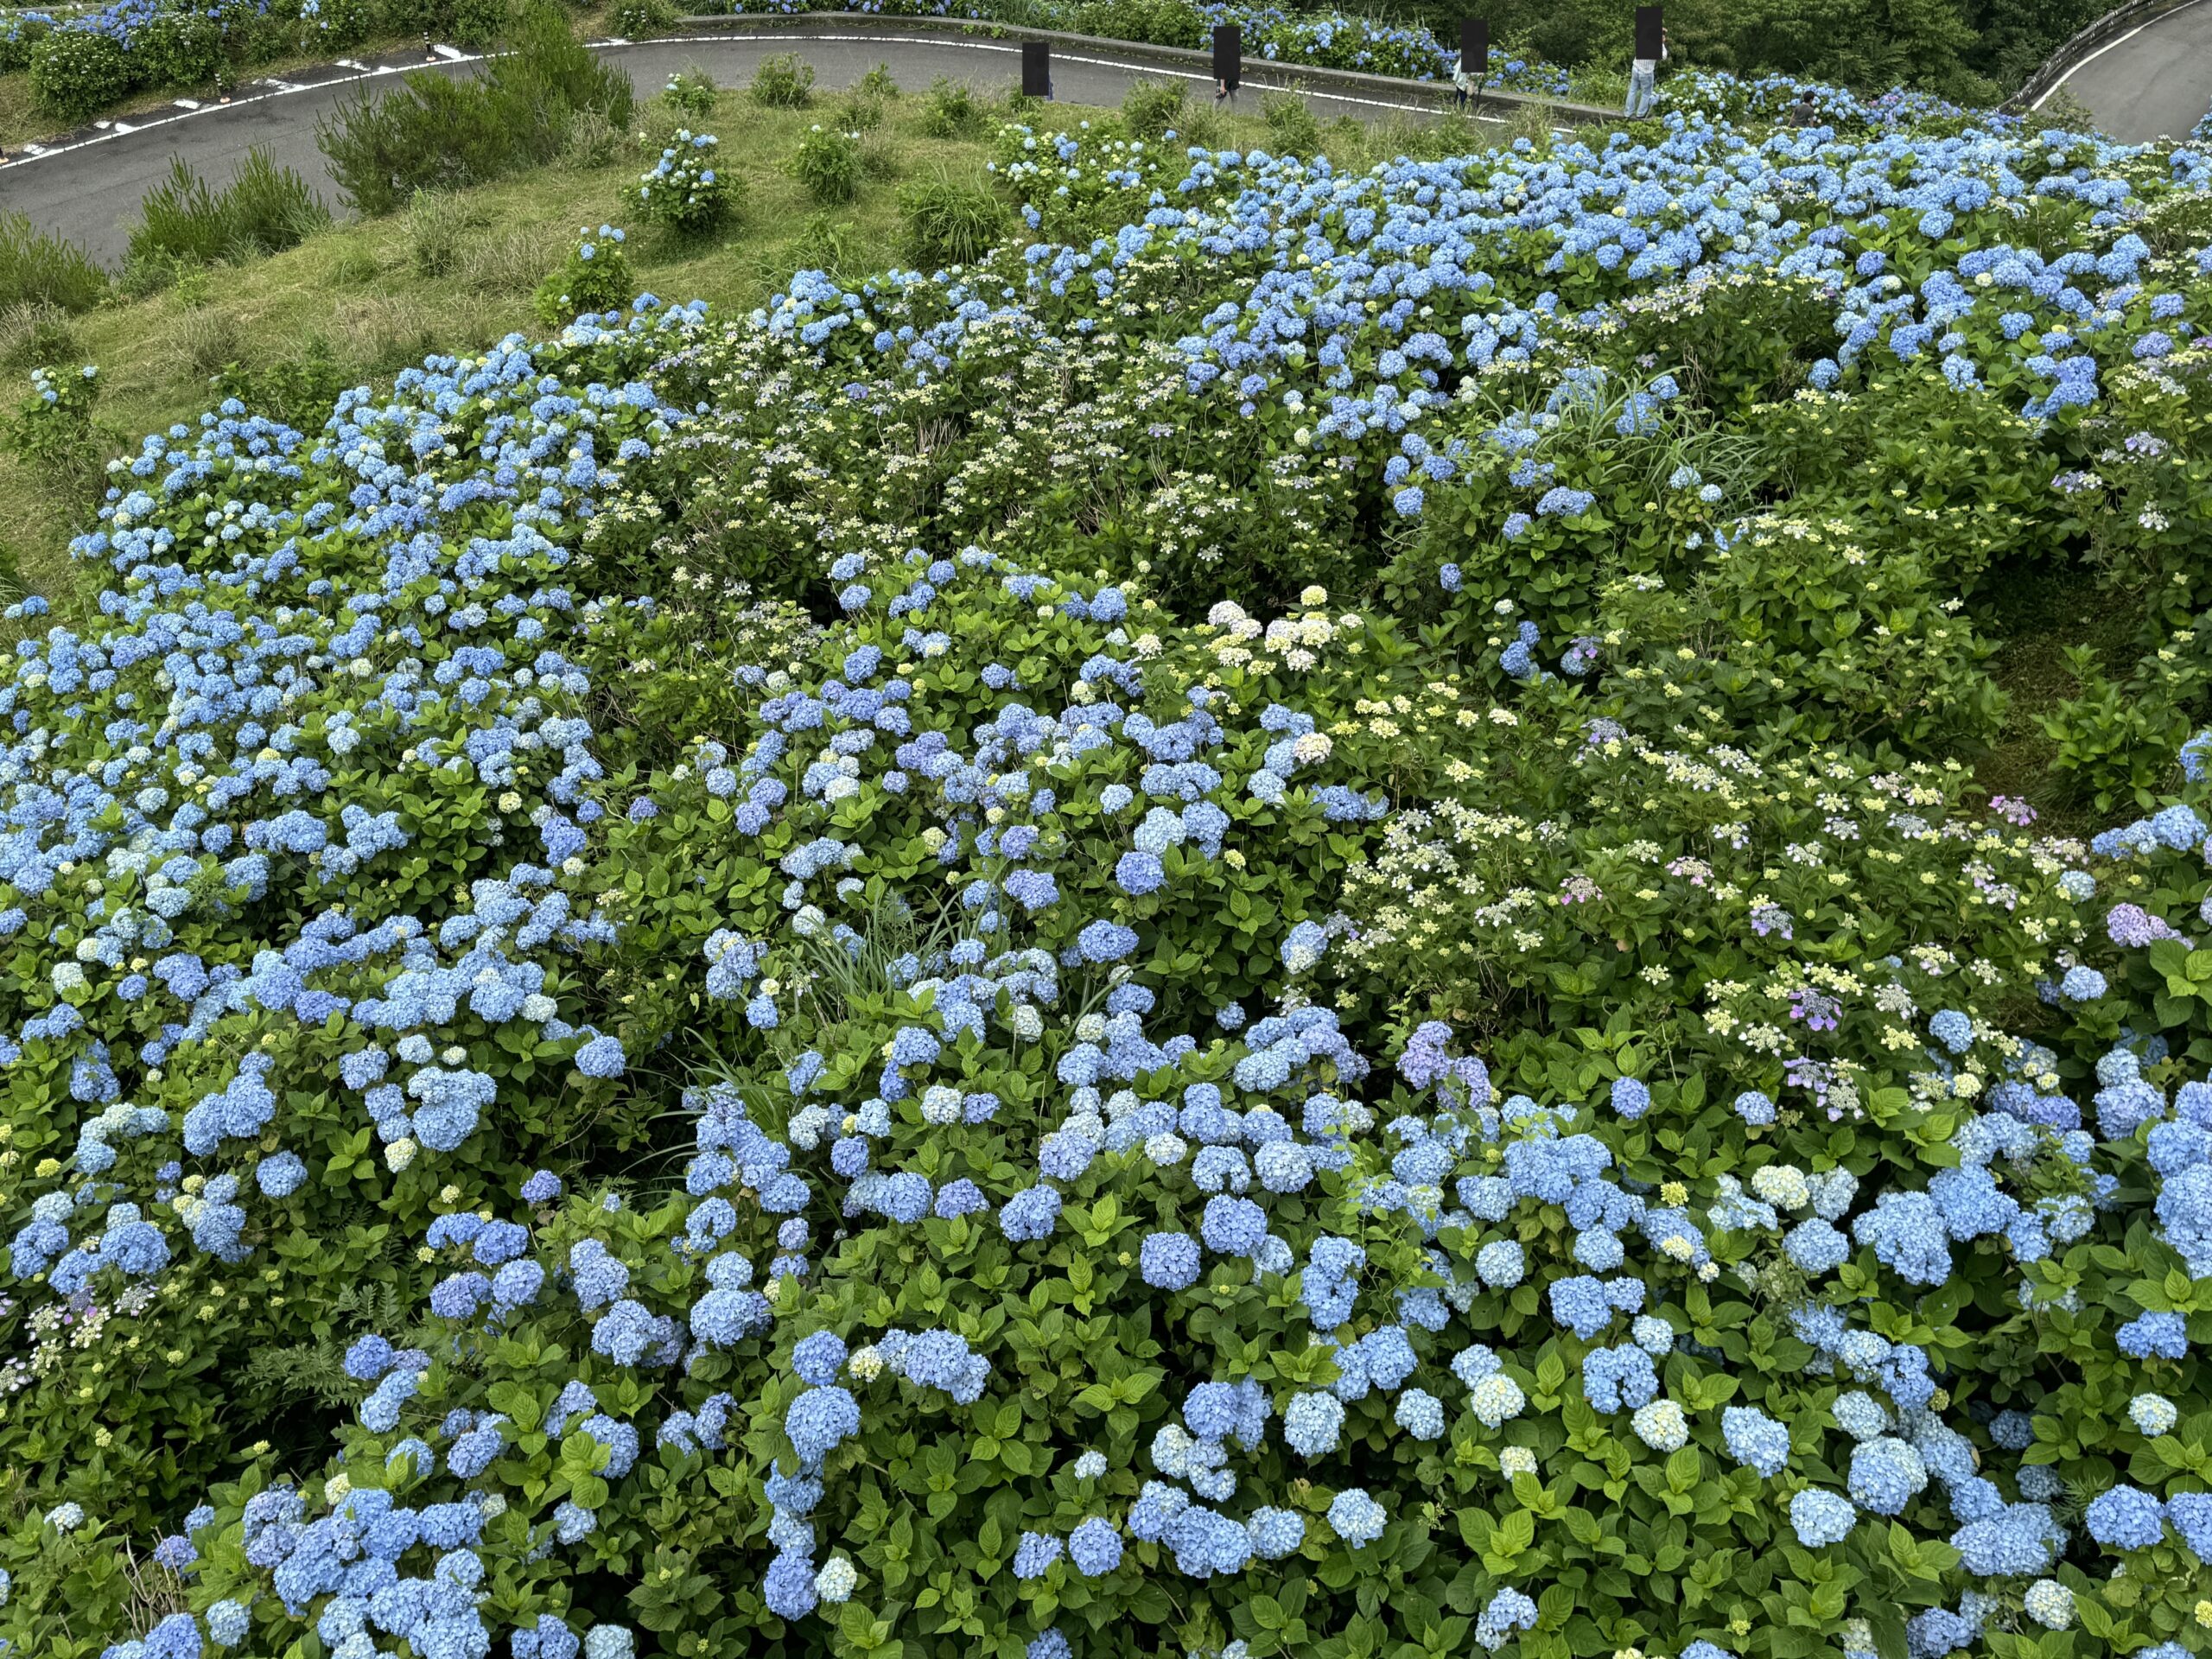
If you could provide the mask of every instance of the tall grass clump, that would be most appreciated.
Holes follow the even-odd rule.
[[[1141,78],[1130,83],[1121,105],[1124,122],[1132,137],[1152,141],[1184,123],[1185,89],[1180,83]]]
[[[922,130],[929,137],[947,139],[981,137],[988,116],[988,107],[969,84],[938,76],[925,95],[920,121]]]
[[[760,65],[747,90],[753,102],[766,107],[798,109],[807,107],[812,101],[814,69],[791,53],[768,57]]]
[[[141,204],[141,219],[130,235],[129,252],[133,260],[157,252],[174,257],[190,257],[211,264],[222,254],[226,231],[214,194],[208,185],[181,156],[172,156],[169,175],[147,193]]]
[[[1294,92],[1270,93],[1262,99],[1262,110],[1273,146],[1280,150],[1301,156],[1311,156],[1320,150],[1322,143],[1321,125],[1304,98]]]
[[[940,175],[912,182],[899,193],[899,205],[906,254],[918,268],[926,270],[949,265],[973,264],[995,245],[1007,223],[1005,205],[988,187]]]
[[[80,245],[38,230],[24,213],[0,213],[0,306],[39,301],[72,312],[90,309],[105,293],[109,279]]]
[[[329,222],[329,212],[298,172],[277,166],[265,150],[251,149],[231,184],[218,193],[180,156],[173,157],[168,176],[148,193],[142,203],[140,222],[131,230],[128,257],[135,262],[162,255],[170,260],[213,263],[220,258],[243,258],[289,249]]]
[[[287,250],[330,224],[330,212],[305,179],[293,168],[278,166],[264,149],[251,149],[219,200],[230,237],[229,251],[236,257],[239,252],[271,253]]]
[[[790,163],[791,172],[810,200],[827,207],[853,202],[860,193],[861,162],[859,146],[853,134],[817,124],[803,138]]]

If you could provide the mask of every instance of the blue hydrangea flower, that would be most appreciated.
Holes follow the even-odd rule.
[[[1839,1542],[1848,1535],[1856,1520],[1856,1512],[1850,1502],[1837,1494],[1809,1488],[1794,1496],[1789,1512],[1791,1525],[1799,1542],[1810,1549]]]
[[[1357,1489],[1347,1489],[1338,1492],[1329,1505],[1328,1516],[1331,1526],[1349,1547],[1357,1550],[1381,1537],[1388,1520],[1384,1509],[1368,1494]]]

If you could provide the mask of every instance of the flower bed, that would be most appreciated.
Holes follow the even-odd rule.
[[[378,0],[216,0],[215,3],[180,3],[178,0],[114,0],[113,4],[70,12],[13,11],[0,16],[0,70],[25,69],[41,111],[60,120],[81,120],[137,92],[205,86],[230,62],[264,62],[286,54],[343,51],[375,35],[434,29],[472,45],[487,45],[506,27],[507,10],[486,0],[446,0],[411,10],[386,8]]]
[[[1035,235],[969,266],[840,287],[817,271],[730,325],[652,301],[346,395],[313,435],[229,406],[145,442],[77,550],[104,584],[96,610],[28,634],[7,667],[7,1166],[19,1190],[2,1440],[25,1485],[0,1626],[25,1652],[176,1659],[219,1649],[603,1659],[651,1653],[1207,1654],[2186,1655],[2205,1641],[2212,1395],[2192,1357],[2212,1336],[2212,902],[2199,739],[2093,838],[1977,791],[1958,756],[1997,731],[1996,594],[2062,570],[2102,582],[2145,652],[2190,653],[2202,611],[2212,255],[2188,238],[2212,157],[2011,131],[1743,134],[1675,115],[1664,140],[1331,168],[1129,141],[1114,124],[1004,133],[999,167]]]

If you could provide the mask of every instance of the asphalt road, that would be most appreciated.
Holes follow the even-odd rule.
[[[2088,58],[2059,84],[2089,107],[2103,131],[2128,143],[2183,137],[2212,109],[2212,0],[2196,0],[2194,3],[2168,14],[2110,43]]]
[[[175,154],[216,187],[227,182],[250,149],[259,147],[315,183],[335,208],[339,202],[315,141],[316,124],[343,102],[392,84],[400,72],[424,66],[411,59],[301,73],[290,85],[244,84],[232,103],[136,117],[64,148],[12,158],[0,171],[0,208],[25,212],[38,226],[78,241],[105,264],[119,264],[140,200],[167,173]],[[827,29],[818,35],[784,34],[601,45],[601,54],[626,68],[641,99],[656,92],[671,73],[696,63],[723,86],[745,84],[762,58],[797,51],[816,68],[817,88],[833,92],[847,87],[879,63],[888,63],[898,83],[909,92],[926,88],[938,75],[990,90],[1019,80],[1020,48],[1015,42],[839,35]],[[1074,104],[1111,105],[1139,77],[1181,78],[1206,91],[1205,76],[1115,58],[1110,47],[1078,54],[1054,50],[1053,82],[1056,98]],[[1348,113],[1364,119],[1429,112],[1420,94],[1410,92],[1404,103],[1315,92],[1306,94],[1324,119]],[[473,60],[442,64],[444,73],[473,73]]]

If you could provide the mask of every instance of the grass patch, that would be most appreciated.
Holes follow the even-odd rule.
[[[910,183],[899,194],[905,255],[918,269],[927,270],[974,262],[987,251],[1006,232],[1009,217],[1005,201],[982,180],[964,181],[944,174]]]
[[[0,213],[0,307],[35,302],[73,312],[86,309],[99,302],[109,287],[106,276],[79,245],[39,232],[24,213]]]

